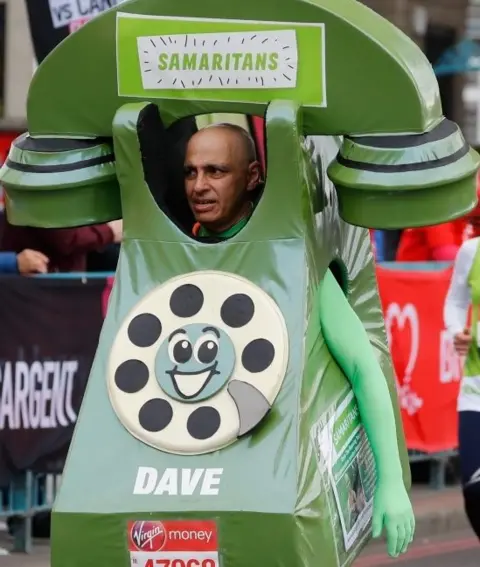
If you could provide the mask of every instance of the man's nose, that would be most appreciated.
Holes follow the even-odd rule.
[[[198,192],[202,192],[203,191],[208,190],[208,181],[207,177],[204,173],[200,172],[198,172],[194,182],[194,191]]]

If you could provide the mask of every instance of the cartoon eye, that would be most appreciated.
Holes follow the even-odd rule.
[[[194,349],[194,355],[197,361],[203,364],[210,364],[216,359],[218,351],[218,341],[217,337],[209,334],[200,338],[196,343]]]
[[[179,364],[183,364],[187,362],[191,359],[193,350],[190,341],[183,335],[178,335],[172,339],[168,347],[168,352],[170,360],[175,363]]]

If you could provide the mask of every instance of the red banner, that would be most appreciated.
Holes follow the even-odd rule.
[[[0,132],[0,168],[6,160],[8,156],[12,142],[22,133],[20,132],[2,131],[4,132]],[[3,190],[0,185],[0,211],[2,210],[4,205],[4,201]]]
[[[377,275],[387,334],[396,374],[397,386],[408,449],[431,453],[457,448],[457,417],[456,404],[461,376],[461,361],[454,351],[452,340],[444,329],[443,320],[443,307],[451,276],[451,269],[443,271],[399,271],[377,267]],[[114,278],[109,278],[103,296],[103,311],[105,315]]]
[[[4,163],[7,157],[10,150],[11,143],[22,133],[15,131],[2,131],[0,134],[0,164]]]
[[[430,452],[448,450],[457,447],[457,418],[456,405],[462,369],[461,361],[454,351],[452,340],[444,329],[443,318],[443,309],[451,275],[451,269],[443,271],[398,271],[378,267],[377,274],[387,333],[396,374],[397,385],[408,449]]]

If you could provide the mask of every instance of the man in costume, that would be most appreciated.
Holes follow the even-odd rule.
[[[255,191],[259,186],[261,178],[261,167],[256,158],[255,144],[248,132],[240,126],[229,124],[219,124],[206,127],[192,136],[188,144],[185,165],[185,183],[187,199],[197,223],[194,228],[194,235],[201,237],[212,237],[220,239],[230,238],[238,233],[248,221],[254,207]]]
[[[402,479],[402,468],[397,449],[395,420],[390,396],[387,384],[361,321],[354,312],[331,271],[327,270],[326,275],[316,296],[314,309],[319,315],[317,323],[322,330],[327,346],[351,384],[376,462],[377,480],[373,514],[373,537],[379,537],[384,527],[386,528],[389,554],[395,556],[404,552],[414,536],[414,517],[410,501]],[[188,144],[185,161],[185,188],[188,202],[197,222],[193,232],[199,238],[212,238],[216,241],[229,239],[239,233],[248,221],[255,207],[255,192],[261,180],[260,165],[256,158],[254,141],[242,127],[226,124],[210,126],[193,135]],[[320,336],[320,332],[311,334],[316,337]],[[345,342],[350,345],[348,349],[344,348]],[[307,352],[312,345],[306,345]]]

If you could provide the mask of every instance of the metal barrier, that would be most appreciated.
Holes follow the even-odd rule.
[[[429,463],[429,487],[435,490],[440,490],[446,486],[447,476],[447,468],[450,460],[453,458],[458,456],[458,450],[453,450],[430,454],[415,451],[409,451],[409,461],[411,464],[423,462]]]
[[[35,475],[29,470],[14,479],[3,493],[3,505],[0,514],[0,518],[7,521],[9,530],[13,537],[13,551],[18,552],[30,553],[32,548],[33,519],[35,515],[44,512],[50,512],[61,481],[61,475],[41,474]]]

